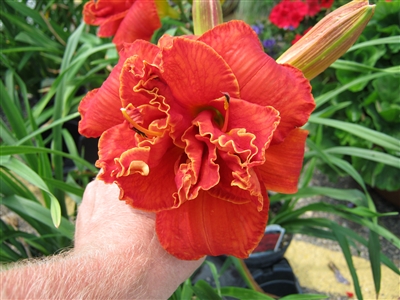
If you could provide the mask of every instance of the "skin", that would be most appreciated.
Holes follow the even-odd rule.
[[[18,263],[10,269],[1,273],[1,299],[105,299],[166,299],[171,296],[178,286],[189,277],[203,262],[204,258],[196,261],[185,261],[177,259],[166,252],[160,245],[154,230],[155,222],[155,215],[133,209],[122,201],[118,201],[119,190],[116,185],[107,185],[96,179],[87,186],[79,211],[76,226],[74,249],[52,257],[43,259]]]

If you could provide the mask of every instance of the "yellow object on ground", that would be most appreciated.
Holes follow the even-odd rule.
[[[342,252],[334,251],[302,241],[293,240],[286,252],[285,256],[292,267],[294,273],[298,279],[301,286],[330,295],[335,295],[346,296],[346,292],[350,292],[354,294],[354,299],[356,299],[353,286],[353,282],[344,257]],[[369,261],[362,258],[353,256],[353,260],[358,276],[363,296],[365,300],[376,299],[371,269]],[[381,290],[379,296],[379,300],[396,300],[400,299],[400,277],[387,267],[382,264],[382,273]],[[344,278],[351,283],[348,285],[338,282],[333,271],[329,267],[330,262],[334,263]]]

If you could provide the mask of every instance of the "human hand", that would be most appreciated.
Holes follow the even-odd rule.
[[[161,246],[155,232],[155,214],[137,210],[118,199],[119,189],[115,184],[106,184],[99,180],[95,180],[87,186],[78,214],[75,237],[75,253],[82,255],[90,255],[95,252],[101,251],[107,254],[106,256],[117,256],[126,261],[126,268],[132,268],[132,275],[141,277],[142,288],[151,295],[152,299],[159,298],[168,298],[182,282],[188,278],[201,264],[204,259],[196,261],[186,261],[180,260],[167,253]]]

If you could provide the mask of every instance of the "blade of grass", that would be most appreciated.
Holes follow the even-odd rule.
[[[254,291],[257,291],[262,293],[263,291],[257,283],[256,283],[247,267],[244,262],[244,261],[235,257],[231,256],[230,258],[240,275],[245,282],[248,288]]]
[[[55,196],[51,193],[44,181],[40,177],[40,176],[27,166],[20,161],[12,157],[8,161],[1,164],[5,167],[9,169],[28,182],[44,191],[49,195],[51,200],[50,205],[50,211],[54,226],[57,227],[60,225],[61,219],[61,215],[60,206],[58,201]]]
[[[75,161],[80,164],[81,164],[93,172],[98,172],[98,169],[88,162],[82,158],[81,157],[72,155],[64,152],[52,150],[53,149],[35,147],[25,146],[0,146],[0,156],[4,156],[9,155],[27,153],[49,153],[71,159],[71,160]]]
[[[54,127],[64,123],[68,121],[76,118],[79,117],[79,113],[77,112],[75,113],[62,118],[60,118],[55,121],[40,128],[20,139],[16,145],[21,145],[28,141],[34,137],[50,129],[53,129]]]
[[[372,67],[364,64],[359,63],[352,61],[340,60],[340,59],[336,61],[329,67],[336,69],[345,70],[356,72],[368,72],[372,71],[381,72],[387,72],[392,74],[396,74],[400,73],[400,68],[399,66],[395,67],[385,68],[386,69]]]
[[[285,223],[285,228],[288,232],[297,233],[309,234],[310,233],[317,233],[316,237],[326,238],[336,240],[336,238],[330,238],[333,236],[327,232],[327,234],[322,233],[312,226],[323,227],[329,230],[332,228],[334,221],[326,219],[318,218],[309,218],[305,219],[301,218]],[[368,241],[349,228],[341,227],[342,232],[348,237],[367,247],[368,245]],[[400,271],[394,263],[386,256],[382,253],[380,253],[380,259],[382,263],[392,270],[396,274],[400,275]],[[290,230],[295,227],[296,227],[298,231],[294,232]],[[308,229],[313,229],[309,232]],[[321,236],[317,234],[323,234]]]
[[[380,38],[369,40],[365,42],[359,43],[352,46],[347,52],[350,52],[361,48],[366,47],[384,44],[399,44],[400,42],[400,35],[396,35],[398,36],[395,36]]]
[[[339,200],[349,201],[357,205],[362,205],[360,206],[366,205],[366,198],[364,194],[360,191],[356,189],[342,189],[325,187],[313,186],[310,187],[300,188],[296,194],[286,195],[288,194],[277,194],[270,197],[271,204],[272,203],[283,200],[287,200],[293,198],[293,197],[298,198],[307,198],[317,196],[327,196]]]
[[[222,300],[222,299],[207,282],[203,280],[200,280],[196,282],[196,283],[192,288],[196,296],[201,300]]]
[[[2,204],[16,213],[22,215],[24,220],[29,221],[29,217],[30,218],[45,225],[61,235],[66,237],[72,239],[74,235],[74,225],[66,219],[62,217],[59,228],[55,228],[51,217],[48,209],[37,203],[27,199],[15,195],[2,198]],[[50,230],[46,230],[47,234]]]
[[[221,290],[222,295],[227,297],[231,297],[237,299],[243,299],[262,300],[275,300],[275,299],[263,293],[248,289],[239,287],[222,287]]]
[[[376,295],[379,295],[380,290],[381,286],[381,273],[380,254],[381,250],[379,236],[375,232],[371,231],[369,233],[368,246],[368,250],[371,267],[373,278],[375,290]]]
[[[400,158],[389,154],[377,151],[366,149],[355,147],[351,147],[346,146],[342,147],[335,147],[329,148],[324,150],[325,153],[336,154],[346,155],[364,158],[373,161],[379,162],[396,168],[400,168]],[[312,157],[317,153],[313,151],[305,153],[305,157]]]
[[[346,91],[351,87],[360,83],[367,82],[373,79],[374,79],[385,76],[391,75],[390,73],[378,72],[380,73],[367,74],[369,75],[362,76],[352,81],[333,90],[327,92],[315,98],[316,108],[318,108],[328,101],[336,96],[341,93]]]
[[[206,260],[206,261],[203,262],[208,265],[213,276],[214,281],[216,288],[216,290],[219,296],[221,297],[221,293],[220,288],[221,288],[219,279],[219,275],[216,267],[215,264],[211,263],[211,262]]]
[[[360,125],[342,121],[329,119],[326,119],[313,116],[310,116],[309,121],[311,123],[321,124],[343,130],[361,138],[370,141],[375,144],[385,148],[397,151],[400,149],[400,140],[397,139],[385,134],[379,132],[375,130],[370,129]]]
[[[352,257],[346,236],[342,233],[341,228],[341,227],[335,224],[333,224],[332,230],[336,237],[339,244],[341,248],[349,269],[350,273],[352,277],[355,291],[356,294],[358,299],[362,300],[363,298],[362,293],[360,288],[360,284],[358,278],[353,262]]]
[[[313,300],[324,299],[328,299],[329,297],[324,295],[314,294],[293,294],[295,295],[290,295],[280,298],[280,300]]]

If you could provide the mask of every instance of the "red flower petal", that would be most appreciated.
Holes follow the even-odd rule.
[[[213,49],[203,43],[185,38],[174,38],[172,47],[164,48],[162,52],[163,68],[163,78],[169,86],[178,103],[182,106],[190,110],[192,118],[196,115],[196,108],[207,105],[213,100],[221,97],[223,92],[229,93],[233,97],[239,98],[239,87],[236,79],[228,65],[224,61]]]
[[[187,159],[179,165],[179,168],[176,173],[175,179],[178,190],[178,195],[181,203],[187,200],[191,200],[196,198],[200,190],[208,190],[218,184],[220,178],[219,171],[219,166],[214,162],[217,158],[216,147],[210,142],[209,138],[203,137],[198,134],[198,128],[195,126],[191,126],[185,133],[181,139],[186,142],[185,152],[187,156]]]
[[[241,258],[246,258],[257,245],[263,236],[268,217],[268,205],[265,205],[263,210],[259,213],[254,203],[236,204],[219,199],[211,196],[206,192],[200,192],[198,197],[194,200],[187,201],[178,208],[171,210],[159,212],[156,216],[156,231],[161,244],[167,251],[178,258],[188,260],[192,260],[200,258],[205,255],[232,255]],[[264,202],[268,202],[267,195]]]
[[[228,93],[233,97],[239,97],[239,89],[237,81],[230,68],[218,54],[213,49],[206,45],[190,39],[177,37],[173,41],[172,46],[162,49],[163,71],[162,78],[168,86],[173,96],[172,100],[167,98],[167,102],[171,107],[171,125],[174,131],[171,134],[178,146],[185,147],[180,140],[182,135],[187,128],[191,126],[192,119],[205,107],[213,100],[221,97],[223,92]],[[174,113],[178,115],[172,115]]]
[[[297,186],[299,177],[302,167],[305,147],[305,143],[308,133],[308,131],[300,129],[296,129],[291,131],[284,141],[280,144],[271,146],[266,150],[266,161],[264,165],[257,168],[265,185],[268,190],[272,190],[277,192],[289,194],[297,192],[298,188]]]
[[[156,30],[161,27],[161,22],[157,12],[157,9],[154,1],[144,0],[136,0],[130,8],[128,12],[122,21],[117,31],[113,40],[117,47],[119,50],[124,42],[132,42],[138,39],[149,41]]]
[[[103,169],[98,178],[108,183],[113,183],[115,179],[111,174],[119,171],[114,161],[116,157],[119,158],[122,154],[129,149],[135,148],[138,144],[138,140],[136,138],[135,132],[129,128],[129,124],[125,120],[124,122],[115,126],[104,132],[100,138],[99,143],[99,158],[96,163],[97,167]]]
[[[173,147],[164,154],[163,158],[163,162],[154,167],[150,167],[150,171],[147,176],[143,176],[139,173],[135,173],[128,176],[119,177],[117,181],[115,181],[121,190],[120,197],[118,198],[122,199],[135,208],[147,211],[156,212],[178,207],[180,205],[179,200],[175,198],[176,188],[174,175],[174,169],[176,162],[182,153],[181,149]]]
[[[132,5],[135,0],[121,1],[99,0],[91,0],[84,5],[83,14],[84,22],[90,25],[100,25],[99,36],[108,37],[114,35],[119,25],[129,9]]]
[[[122,12],[111,16],[106,19],[101,23],[98,31],[97,34],[100,37],[110,37],[116,34],[121,23],[128,12],[128,10],[126,10]]]
[[[265,106],[272,106],[280,112],[281,121],[279,126],[273,137],[273,142],[278,143],[282,141],[290,131],[297,127],[303,126],[307,121],[315,105],[311,92],[310,85],[301,72],[293,67],[279,65],[271,58],[265,54],[256,34],[248,25],[240,21],[232,21],[227,23],[220,25],[205,33],[199,40],[205,42],[221,55],[231,68],[239,83],[240,88],[241,98],[253,103]],[[226,39],[231,39],[231,42],[227,42]]]
[[[136,41],[135,43],[129,44],[125,44],[124,48],[120,51],[120,58],[118,63],[113,69],[109,76],[99,89],[92,90],[84,97],[80,104],[78,109],[82,118],[79,124],[79,132],[86,137],[99,137],[103,132],[112,127],[123,122],[124,120],[120,110],[122,106],[119,94],[120,83],[119,78],[122,67],[127,57],[135,54],[140,55],[144,59],[150,61],[154,60],[159,51],[155,45],[141,41]]]
[[[175,148],[170,149],[172,145],[172,141],[168,136],[158,137],[150,139],[141,139],[134,131],[130,129],[128,123],[125,122],[104,132],[99,141],[99,159],[95,165],[103,170],[97,178],[108,183],[116,183],[120,188],[120,198],[136,208],[148,211],[157,211],[174,207],[179,205],[173,196],[176,191],[174,173],[174,167],[176,162],[182,153],[181,149]],[[153,188],[156,183],[157,188]]]

